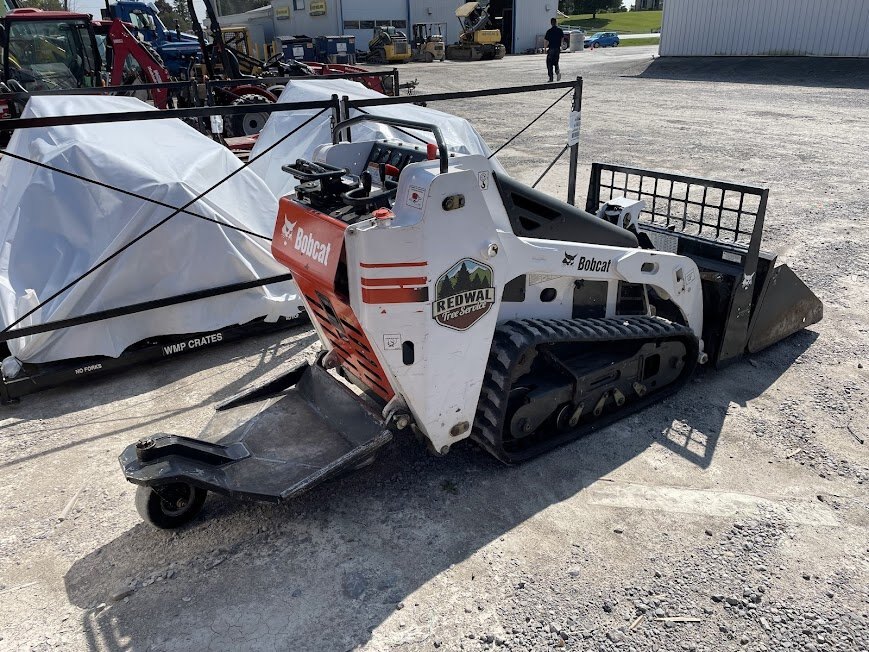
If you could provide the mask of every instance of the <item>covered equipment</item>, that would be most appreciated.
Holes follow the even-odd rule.
[[[272,113],[251,152],[251,156],[258,158],[251,165],[251,169],[261,177],[275,196],[279,197],[293,192],[299,181],[282,169],[285,164],[298,158],[310,159],[319,145],[330,142],[332,137],[331,114],[324,113],[301,129],[299,127],[318,113],[317,109]],[[457,154],[480,154],[488,156],[491,152],[482,137],[467,120],[429,107],[422,107],[411,104],[378,107],[379,114],[435,124],[439,127],[448,147]],[[280,102],[328,101],[335,95],[353,100],[376,99],[386,97],[356,81],[337,79],[326,80],[306,79],[290,79],[280,98]],[[363,139],[396,138],[407,139],[418,144],[431,138],[430,133],[411,130],[400,131],[388,125],[373,123],[363,123],[354,128],[354,134]],[[360,111],[351,108],[349,116],[363,115]],[[493,164],[500,165],[493,158]]]
[[[270,234],[278,201],[256,174],[245,168],[197,200],[192,201],[242,165],[228,150],[177,119],[137,121],[15,130],[8,152],[80,177],[5,156],[0,161],[0,236],[4,245],[0,258],[0,310],[4,327],[12,324],[38,306],[19,326],[33,325],[221,286],[286,274],[286,270],[271,257],[268,242],[251,234]],[[123,355],[139,344],[164,337],[184,343],[180,350],[222,341],[223,337],[194,340],[185,334],[209,333],[258,320],[274,321],[298,316],[302,308],[294,283],[285,282],[11,340],[7,343],[13,359],[27,364],[21,374],[36,373],[38,364],[89,358],[103,361]],[[31,97],[23,118],[157,110],[134,98],[97,96],[54,97]],[[57,297],[42,304],[57,291],[92,268],[188,203],[187,208]],[[5,380],[12,381],[17,364],[4,363]],[[111,187],[131,192],[141,197],[127,195]]]

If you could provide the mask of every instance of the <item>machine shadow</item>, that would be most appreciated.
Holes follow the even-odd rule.
[[[773,384],[816,339],[817,334],[804,331],[754,357],[754,364],[741,360],[725,370],[702,373],[675,395],[609,427],[524,464],[511,467],[500,465],[470,442],[457,446],[446,458],[433,458],[411,437],[397,438],[369,467],[317,488],[286,506],[235,503],[211,496],[199,521],[173,534],[140,524],[74,563],[64,578],[69,602],[85,610],[83,624],[91,650],[230,649],[347,650],[371,640],[373,630],[396,612],[397,602],[413,603],[416,590],[550,506],[573,497],[656,444],[669,448],[703,470],[711,465],[730,402],[746,404]],[[125,601],[111,602],[111,595],[133,577],[141,586]],[[415,642],[435,638],[429,627]],[[575,541],[564,539],[565,558]],[[468,605],[456,603],[457,616]],[[163,579],[168,568],[173,578]]]
[[[89,425],[118,421],[118,427],[109,429],[95,437],[85,438],[68,437],[62,445],[41,450],[0,463],[0,468],[17,465],[28,460],[52,454],[60,450],[115,436],[127,430],[139,428],[151,421],[156,423],[178,412],[189,410],[190,406],[151,413],[146,421],[138,420],[133,424],[123,414],[131,409],[130,400],[149,392],[158,391],[188,377],[208,371],[240,357],[248,357],[260,350],[260,355],[256,365],[246,369],[241,374],[236,366],[220,373],[232,374],[232,381],[220,384],[220,389],[206,400],[210,403],[229,398],[284,365],[286,360],[318,340],[312,331],[286,345],[275,344],[275,334],[267,334],[192,354],[153,363],[143,369],[122,371],[76,386],[68,385],[23,397],[20,403],[7,406],[0,406],[0,417],[11,420],[0,426],[0,433],[8,426],[24,421],[53,419],[75,412],[80,412],[109,403],[125,401],[121,407],[111,412],[103,412],[97,417],[81,425]],[[279,332],[279,337],[284,338],[301,335],[310,330],[309,322],[305,320],[298,325]],[[43,435],[51,433],[52,428],[45,427],[40,431]],[[61,424],[56,428],[65,432],[69,429]]]
[[[630,75],[644,79],[720,82],[752,84],[854,89],[869,89],[869,70],[864,59],[801,57],[662,57],[654,59],[639,75]]]

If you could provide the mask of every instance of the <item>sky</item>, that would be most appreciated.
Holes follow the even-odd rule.
[[[71,8],[83,13],[90,13],[98,18],[100,14],[100,10],[105,6],[104,2],[100,0],[69,0]],[[201,21],[206,17],[204,4],[202,0],[194,0],[194,5]],[[623,5],[628,8],[633,5],[634,0],[623,0]]]
[[[70,8],[79,12],[92,14],[94,17],[99,18],[101,9],[105,7],[104,1],[100,0],[69,0]],[[205,18],[206,14],[204,4],[202,0],[194,0],[194,5],[201,22]]]

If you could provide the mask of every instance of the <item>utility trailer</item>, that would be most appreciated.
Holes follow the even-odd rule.
[[[282,198],[272,240],[272,254],[292,271],[324,350],[317,359],[224,404],[198,438],[161,433],[132,444],[119,457],[124,474],[137,487],[136,506],[145,520],[161,528],[177,527],[196,517],[208,490],[241,500],[287,501],[346,470],[363,465],[398,432],[413,431],[435,454],[444,455],[458,442],[469,437],[504,463],[520,462],[603,427],[677,391],[700,364],[721,365],[822,319],[821,303],[786,266],[774,267],[775,257],[759,250],[767,197],[764,189],[653,171],[595,164],[585,212],[511,179],[484,156],[450,153],[436,125],[364,114],[336,124],[332,143],[319,146],[312,161],[299,160],[283,169],[301,182],[294,195]],[[352,127],[362,121],[379,122],[411,135],[430,131],[433,141],[423,145],[387,140],[343,142]]]

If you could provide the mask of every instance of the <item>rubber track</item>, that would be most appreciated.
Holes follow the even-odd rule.
[[[698,349],[697,338],[689,328],[657,317],[641,316],[633,317],[581,319],[540,319],[512,320],[496,326],[472,434],[479,443],[497,458],[508,463],[520,461],[578,437],[586,432],[608,424],[672,393],[688,380],[696,364]],[[503,450],[499,444],[515,369],[523,353],[542,344],[559,343],[606,343],[616,341],[630,341],[643,342],[674,339],[683,341],[686,348],[685,369],[678,380],[665,387],[657,389],[623,409],[566,433],[553,440],[551,444],[515,454]]]

